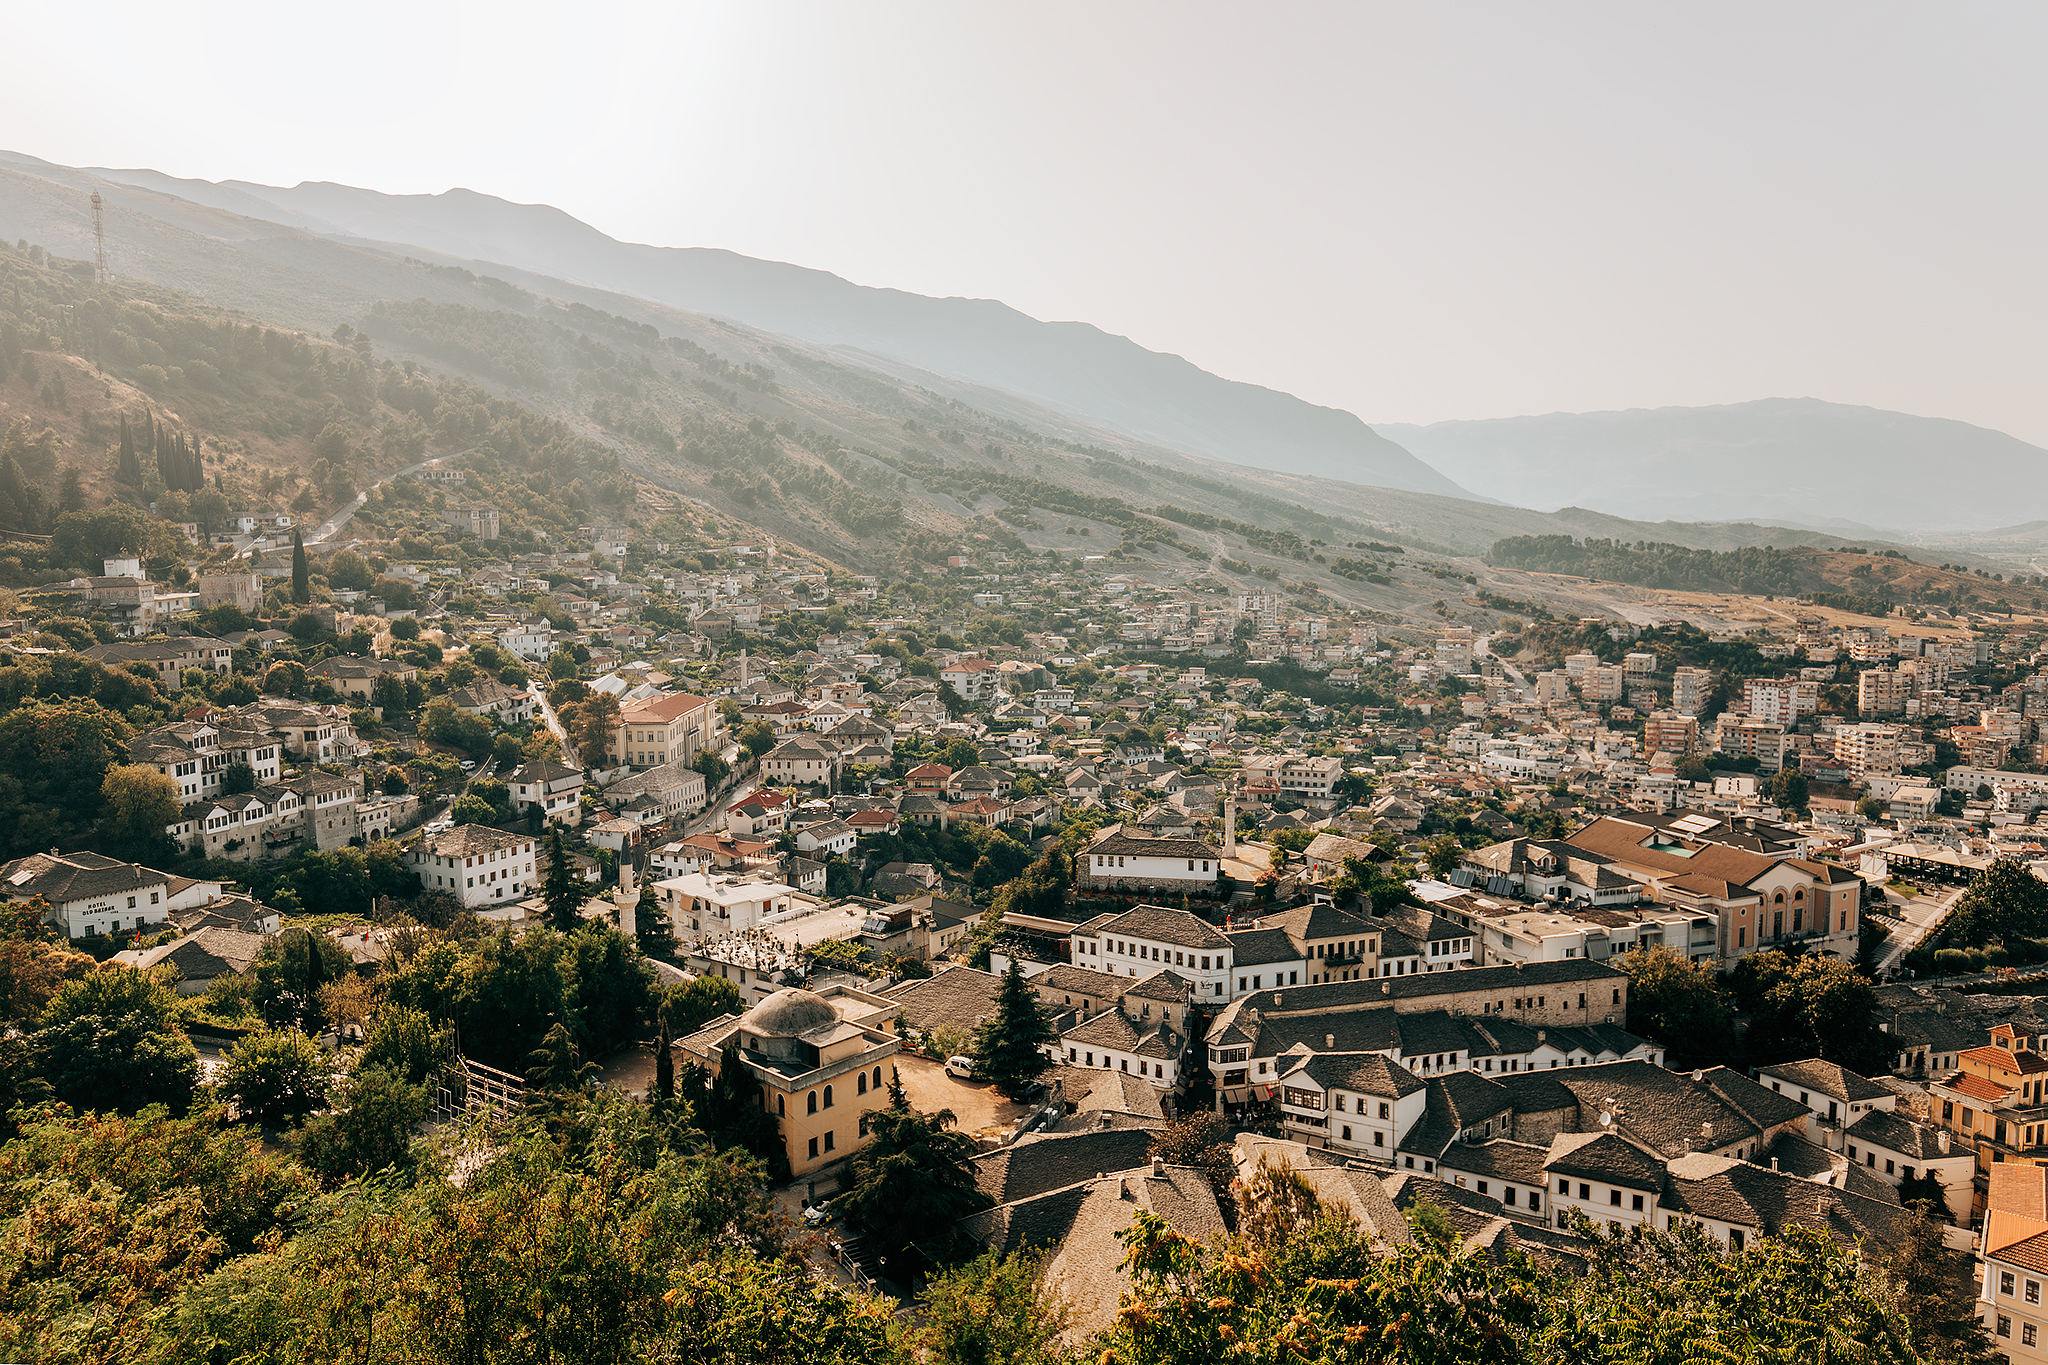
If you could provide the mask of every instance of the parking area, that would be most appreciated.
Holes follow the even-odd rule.
[[[947,1073],[941,1063],[911,1054],[900,1054],[894,1059],[911,1107],[925,1113],[948,1108],[957,1118],[957,1130],[975,1136],[993,1136],[1027,1112],[1030,1107],[1008,1100],[991,1084],[960,1079]]]

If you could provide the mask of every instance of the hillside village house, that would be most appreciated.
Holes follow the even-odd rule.
[[[49,904],[48,923],[70,938],[138,931],[167,922],[171,913],[171,878],[166,874],[87,851],[62,856],[53,852],[21,858],[0,866],[0,895],[7,899],[41,897]]]
[[[520,900],[536,893],[535,838],[527,835],[515,835],[474,824],[464,825],[423,839],[412,849],[411,860],[425,890],[446,890],[456,895],[466,909],[479,909]]]
[[[669,763],[692,764],[705,749],[715,749],[719,739],[716,703],[707,697],[678,693],[658,695],[627,703],[621,709],[621,720],[611,743],[611,762],[641,768]]]
[[[1126,832],[1126,826],[1114,825],[1099,831],[1085,848],[1076,854],[1077,884],[1082,888],[1211,893],[1221,875],[1220,850],[1200,840],[1151,838]]]
[[[505,781],[515,810],[522,813],[538,806],[547,822],[573,827],[581,823],[580,799],[584,784],[583,770],[551,762],[530,761],[506,776]]]

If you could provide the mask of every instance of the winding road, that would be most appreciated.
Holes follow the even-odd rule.
[[[372,484],[370,488],[359,492],[352,501],[317,526],[313,533],[304,537],[304,543],[309,546],[323,542],[346,526],[354,514],[365,504],[369,492],[422,469],[473,453],[477,448],[473,447],[450,454],[434,457],[400,469]]]

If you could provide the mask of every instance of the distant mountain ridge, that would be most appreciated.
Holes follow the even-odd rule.
[[[1156,352],[1082,322],[1042,322],[992,299],[938,298],[855,284],[823,271],[712,249],[623,244],[555,207],[519,204],[460,188],[437,195],[399,196],[325,182],[305,182],[291,188],[173,178],[154,171],[89,168],[93,175],[324,235],[357,237],[472,261],[498,263],[717,316],[820,345],[855,348],[979,384],[1001,388],[1147,441],[1254,467],[1457,497],[1473,496],[1347,411],[1315,405],[1285,393],[1212,375],[1179,356]]]
[[[2048,452],[2009,435],[1961,422],[1802,398],[1772,398],[1742,404],[1547,415],[1415,426],[1380,423],[1377,428],[1460,483],[1512,503],[1538,509],[1573,504],[1626,518],[1707,522],[1740,519],[1783,521],[1818,527],[1907,527],[1916,533],[1990,529],[2048,509],[2042,476]]]

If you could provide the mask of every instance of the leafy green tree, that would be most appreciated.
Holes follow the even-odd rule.
[[[698,754],[691,765],[694,770],[703,775],[708,786],[715,788],[730,773],[730,766],[721,755],[707,748]]]
[[[558,827],[551,830],[547,845],[541,892],[541,897],[547,907],[550,924],[560,932],[569,933],[581,923],[580,909],[593,893],[591,886],[582,879]]]
[[[778,1117],[763,1106],[761,1086],[739,1053],[736,1035],[722,1049],[719,1067],[701,1096],[691,1096],[706,1134],[718,1150],[741,1149],[763,1163],[773,1184],[789,1180],[791,1168]]]
[[[677,989],[673,995],[672,1016],[679,1037],[693,1032],[722,1015],[742,1015],[746,1007],[738,987],[728,978],[712,975],[701,975]]]
[[[1778,804],[1789,811],[1802,812],[1807,809],[1809,794],[1808,778],[1796,768],[1787,767],[1781,770],[1772,781],[1771,791]]]
[[[774,748],[778,739],[772,726],[762,721],[753,721],[738,731],[737,742],[742,751],[751,758],[757,758]]]
[[[1677,1054],[1689,1060],[1720,1062],[1734,1057],[1734,1034],[1730,1001],[1710,963],[1692,962],[1672,949],[1659,947],[1623,955],[1618,964],[1630,979],[1627,1027],[1635,1033],[1664,1043]]]
[[[227,795],[243,794],[254,790],[257,784],[253,768],[248,763],[231,763],[222,770],[221,783],[222,794]]]
[[[525,1072],[529,1090],[541,1092],[565,1091],[580,1088],[598,1069],[596,1064],[584,1062],[566,1023],[557,1020],[531,1054],[532,1065]]]
[[[1235,1175],[1235,1151],[1228,1126],[1221,1117],[1208,1110],[1196,1110],[1170,1121],[1155,1137],[1148,1151],[1149,1156],[1163,1159],[1170,1165],[1192,1167],[1203,1171],[1219,1200],[1228,1200]]]
[[[297,1126],[324,1103],[329,1086],[329,1062],[323,1049],[308,1036],[295,1030],[268,1030],[243,1037],[228,1054],[220,1088],[243,1118],[253,1120],[272,1130]]]
[[[102,832],[113,850],[124,851],[137,860],[159,860],[171,850],[167,827],[180,819],[181,807],[178,783],[146,764],[124,764],[109,768],[100,786],[103,800]]]
[[[466,791],[453,802],[450,809],[450,816],[455,824],[495,824],[498,818],[498,813],[489,802],[474,793]]]
[[[1046,1284],[1042,1254],[1025,1251],[1005,1257],[990,1252],[934,1274],[920,1297],[922,1327],[912,1335],[912,1344],[931,1365],[1065,1365],[1078,1359],[1059,1343],[1072,1322],[1072,1311]]]
[[[355,1066],[358,1072],[371,1067],[383,1070],[407,1086],[423,1087],[446,1068],[449,1044],[446,1035],[436,1029],[426,1011],[388,1003],[372,1018]]]
[[[319,1001],[320,988],[354,969],[342,947],[325,934],[292,927],[271,940],[259,956],[253,971],[252,1000],[265,1019],[275,1026],[294,1026],[310,1033],[324,1032],[327,1023]]]
[[[1431,838],[1425,846],[1425,858],[1429,872],[1434,877],[1441,879],[1455,869],[1462,860],[1464,849],[1454,835],[1443,834]]]
[[[929,1259],[942,1262],[952,1255],[959,1239],[959,1220],[990,1206],[989,1198],[978,1189],[969,1163],[978,1150],[971,1136],[952,1130],[956,1118],[949,1109],[927,1114],[892,1106],[870,1115],[870,1141],[849,1159],[850,1187],[839,1197],[838,1206],[889,1252],[913,1246]]]
[[[1890,1303],[1910,1327],[1915,1343],[1932,1360],[1991,1364],[2006,1358],[1996,1349],[1981,1317],[1975,1291],[1979,1279],[1969,1253],[1949,1250],[1942,1225],[1933,1216],[1934,1205],[1908,1202],[1908,1216],[1896,1226],[1890,1245],[1878,1250],[1874,1260],[1879,1296]]]
[[[1731,977],[1737,1005],[1751,1019],[1744,1040],[1752,1062],[1767,1062],[1819,1057],[1865,1074],[1880,1074],[1889,1068],[1893,1050],[1876,1020],[1877,999],[1873,985],[1845,962],[1775,950],[1756,952],[1742,959]]]
[[[330,1186],[351,1178],[393,1168],[410,1169],[412,1130],[428,1113],[426,1087],[410,1084],[382,1067],[359,1062],[333,1097],[332,1109],[313,1117],[298,1133],[293,1147],[300,1160]]]
[[[311,602],[310,572],[301,532],[294,528],[291,594],[293,604],[305,605]]]
[[[975,1027],[973,1049],[979,1070],[1007,1092],[1014,1093],[1054,1065],[1047,1049],[1057,1038],[1040,999],[1025,978],[1014,956],[999,982],[994,1014]]]
[[[30,1039],[40,1073],[58,1100],[78,1110],[132,1112],[160,1103],[181,1114],[190,1101],[198,1080],[197,1051],[177,1027],[178,1003],[173,991],[155,975],[119,968],[106,968],[66,984],[51,1001],[39,1030]]]
[[[2001,857],[1974,876],[1962,896],[1958,898],[1944,924],[1945,938],[1954,943],[1974,948],[1995,941],[2009,943],[2048,935],[2048,883],[2037,877],[2027,863],[2017,858]]]

